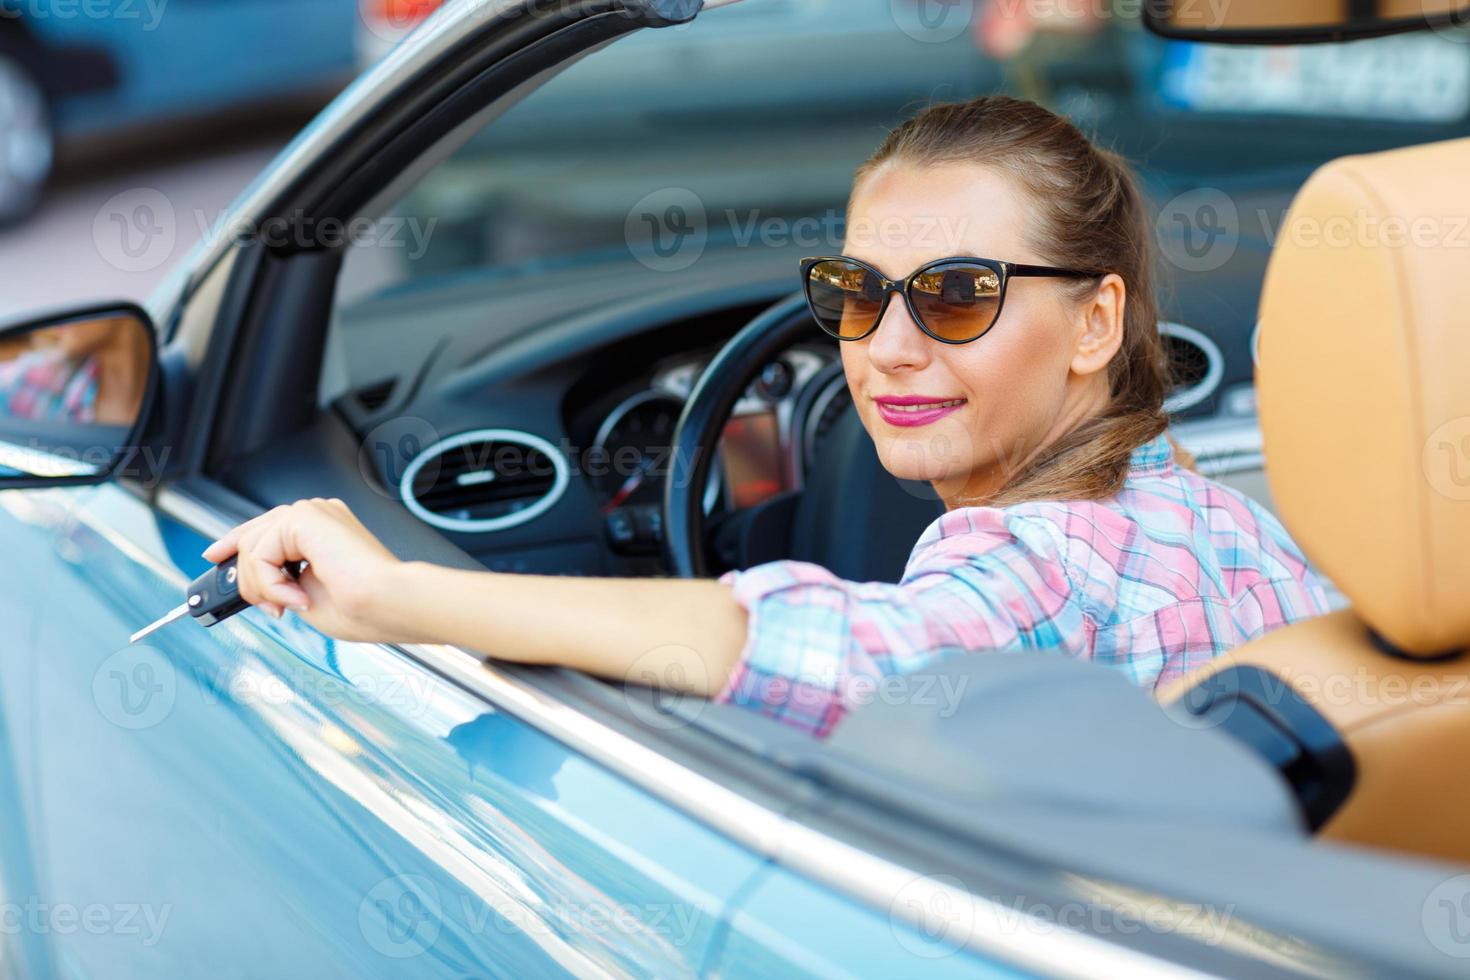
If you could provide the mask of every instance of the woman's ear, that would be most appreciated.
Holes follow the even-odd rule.
[[[1078,375],[1090,375],[1105,370],[1121,346],[1124,333],[1124,313],[1126,305],[1126,286],[1121,277],[1113,272],[1103,277],[1094,294],[1083,302],[1071,370]]]

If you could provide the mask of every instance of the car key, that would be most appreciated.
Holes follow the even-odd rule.
[[[189,614],[207,628],[237,614],[250,605],[239,595],[238,584],[237,555],[218,565],[195,579],[188,588],[186,602],[130,637],[130,643],[134,643]],[[283,568],[293,579],[298,578],[306,566],[306,562],[289,562]]]

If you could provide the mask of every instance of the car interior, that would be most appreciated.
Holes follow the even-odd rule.
[[[1459,320],[1470,299],[1455,249],[1376,241],[1315,248],[1274,230],[1353,214],[1442,214],[1470,169],[1470,139],[1411,146],[1462,133],[1462,123],[1310,120],[1258,167],[1222,144],[1245,123],[1138,103],[1137,54],[1165,44],[1139,31],[1037,67],[1050,92],[1091,108],[1093,123],[1125,149],[1158,142],[1143,177],[1159,206],[1179,187],[1209,181],[1240,202],[1238,248],[1215,264],[1173,267],[1163,302],[1178,376],[1173,434],[1204,471],[1272,507],[1338,593],[1333,614],[1269,634],[1156,697],[1101,666],[1049,655],[975,656],[945,668],[964,693],[956,709],[875,703],[855,712],[822,744],[745,711],[625,689],[561,671],[514,670],[571,704],[612,717],[672,753],[705,758],[735,749],[823,800],[821,820],[925,866],[1001,891],[1044,867],[1058,890],[1156,895],[1235,908],[1223,945],[1209,947],[1187,931],[1157,940],[1227,964],[1234,949],[1286,971],[1446,972],[1420,917],[1426,896],[1470,859],[1463,818],[1470,792],[1453,753],[1470,742],[1465,488],[1439,446],[1470,438],[1470,391],[1457,375],[1470,349]],[[660,140],[660,121],[691,113],[657,106],[636,134],[590,131],[574,151],[529,124],[538,105],[577,105],[577,66],[532,96],[528,84],[406,133],[358,195],[359,212],[408,223],[433,211],[452,215],[421,256],[409,244],[275,255],[247,246],[195,288],[220,290],[241,323],[230,370],[239,374],[207,428],[228,451],[206,461],[216,494],[264,507],[306,496],[341,496],[402,557],[501,571],[604,576],[709,575],[787,556],[815,561],[852,580],[895,581],[914,539],[941,510],[931,491],[887,476],[851,407],[836,354],[793,293],[804,240],[740,241],[765,218],[838,210],[855,160],[740,159],[701,184],[696,176],[763,108],[757,91],[680,151]],[[635,203],[669,188],[688,190],[705,212],[688,265],[664,227],[641,240]],[[866,149],[907,97],[869,114],[826,91],[838,136]],[[582,178],[604,150],[617,195],[595,200]],[[934,78],[929,98],[964,98],[988,78]],[[629,699],[690,724],[660,731],[627,716]],[[525,176],[552,145],[570,161],[528,189]],[[689,217],[687,197],[653,198],[653,215]],[[766,212],[725,219],[749,197]],[[1346,156],[1318,169],[1324,145]]]

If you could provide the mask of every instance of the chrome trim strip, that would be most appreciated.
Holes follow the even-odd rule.
[[[1032,931],[1017,926],[1024,913],[891,862],[804,825],[752,801],[644,745],[550,698],[472,653],[453,646],[406,645],[400,648],[425,666],[436,671],[758,853],[920,929],[932,931],[933,923],[924,921],[923,910],[968,908],[974,927],[962,943],[979,954],[1058,977],[1188,977],[1204,975],[1060,926]],[[919,901],[895,901],[899,895]]]
[[[816,830],[757,803],[568,706],[500,670],[475,653],[448,645],[387,645],[554,738],[740,844],[818,882],[923,930],[932,930],[933,923],[924,921],[923,910],[938,908],[969,909],[973,925],[962,944],[975,953],[1056,977],[1107,978],[1118,976],[1153,978],[1201,977],[1205,974],[1093,936],[1072,930],[913,871]],[[156,508],[212,537],[220,537],[234,525],[214,509],[173,488],[165,487],[156,495]],[[1027,918],[1045,927],[1028,930],[1021,922]],[[895,901],[899,894],[919,901]]]
[[[216,510],[198,501],[193,497],[171,486],[163,486],[154,497],[154,506],[167,515],[206,536],[216,540],[228,532],[235,524]]]

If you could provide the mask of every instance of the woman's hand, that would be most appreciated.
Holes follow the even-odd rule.
[[[278,618],[286,607],[295,610],[314,627],[339,639],[405,643],[417,638],[400,634],[386,599],[394,594],[392,579],[404,565],[363,526],[342,501],[317,498],[279,507],[234,529],[204,551],[204,558],[217,564],[238,553],[239,586],[242,598]],[[299,579],[294,580],[282,570],[284,565],[297,560],[309,563]]]
[[[315,628],[340,639],[371,642],[449,644],[519,663],[567,666],[617,680],[667,688],[709,697],[727,682],[746,638],[747,616],[726,585],[705,581],[605,579],[502,574],[399,561],[337,500],[312,499],[277,508],[233,530],[206,550],[203,557],[218,563],[237,553],[242,598],[279,617],[285,607],[295,609]],[[294,582],[282,568],[295,560],[309,565]]]

